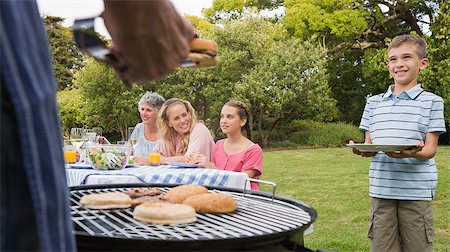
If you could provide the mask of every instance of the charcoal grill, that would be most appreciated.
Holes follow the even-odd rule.
[[[132,218],[133,209],[107,210],[95,210],[86,208],[80,205],[79,201],[82,196],[87,194],[107,192],[121,192],[136,187],[156,187],[163,192],[166,192],[172,187],[177,185],[169,184],[115,184],[113,185],[83,186],[71,187],[71,212],[77,243],[78,250],[131,251],[173,251],[177,250],[190,251],[197,251],[226,250],[230,251],[261,250],[266,247],[281,244],[290,250],[303,251],[311,251],[303,247],[303,231],[312,224],[317,217],[316,211],[302,202],[288,198],[261,192],[244,192],[238,190],[213,187],[207,187],[210,191],[233,195],[239,208],[233,213],[227,214],[197,214],[197,222],[189,224],[169,225],[162,225],[150,224],[138,221]]]

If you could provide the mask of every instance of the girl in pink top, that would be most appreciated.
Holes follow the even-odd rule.
[[[166,101],[163,105],[158,115],[157,124],[161,137],[161,141],[154,147],[153,151],[161,154],[161,162],[187,162],[187,156],[193,153],[199,153],[205,156],[205,160],[209,161],[215,144],[210,132],[204,124],[197,122],[195,111],[191,104],[187,101],[174,98]]]
[[[251,178],[259,178],[262,174],[262,151],[261,147],[250,140],[251,134],[249,123],[248,123],[250,115],[248,108],[244,103],[237,101],[231,101],[223,105],[220,116],[220,126],[223,133],[227,135],[227,138],[217,141],[210,163],[202,154],[194,154],[189,156],[188,161],[192,163],[197,163],[202,166],[206,167],[239,172],[245,172]],[[251,186],[252,190],[259,190],[258,183],[251,182]],[[243,135],[242,131],[244,128],[247,133],[247,137]]]

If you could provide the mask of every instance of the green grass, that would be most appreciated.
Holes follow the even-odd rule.
[[[305,238],[305,246],[314,249],[320,248],[338,251],[369,251],[369,240],[367,236],[369,206],[368,185],[368,172],[370,159],[359,157],[353,154],[349,148],[324,148],[320,149],[308,149],[273,151],[264,151],[264,173],[262,179],[277,183],[277,194],[290,197],[303,202],[314,208],[318,213],[318,218],[314,224],[315,231]],[[439,146],[436,156],[439,177],[436,197],[433,201],[433,208],[435,232],[434,251],[450,251],[450,229],[449,225],[450,205],[450,146]],[[262,185],[260,190],[269,192],[272,188]]]

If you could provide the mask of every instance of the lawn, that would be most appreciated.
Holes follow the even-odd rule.
[[[264,151],[264,175],[261,179],[277,183],[277,194],[290,197],[302,201],[315,209],[318,213],[318,218],[314,224],[315,232],[305,237],[305,246],[312,249],[320,248],[338,251],[369,251],[369,240],[367,236],[369,206],[368,185],[368,172],[370,159],[359,157],[353,154],[349,148],[326,148],[322,149],[306,149],[275,151]],[[439,146],[436,156],[439,177],[436,197],[433,201],[433,208],[435,231],[434,251],[450,251],[450,210],[450,146]],[[263,191],[272,191],[267,186],[261,186]]]

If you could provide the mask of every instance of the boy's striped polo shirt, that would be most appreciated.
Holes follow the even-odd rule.
[[[442,98],[432,93],[424,91],[418,84],[406,92],[401,93],[397,96],[392,93],[393,84],[386,92],[369,98],[366,104],[359,128],[369,132],[373,144],[410,144],[415,145],[417,140],[425,142],[427,132],[445,132],[444,107]],[[421,160],[414,158],[391,158],[382,152],[372,158],[369,174],[369,180],[370,184],[369,193],[371,197],[391,199],[416,200],[431,200],[435,194],[437,182],[437,171],[434,158],[427,160]]]

